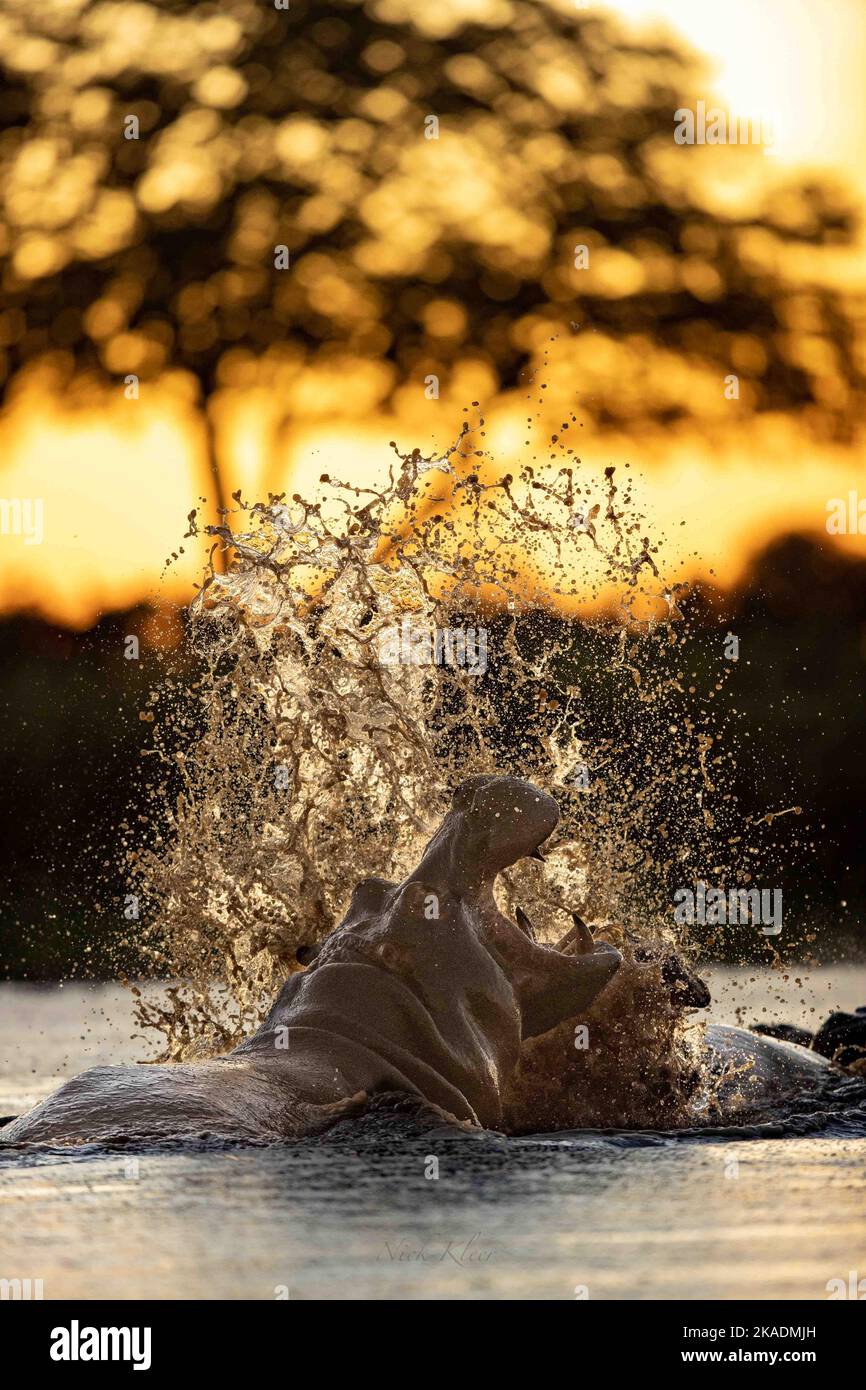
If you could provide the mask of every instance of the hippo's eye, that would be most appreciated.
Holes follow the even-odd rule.
[[[444,917],[451,911],[454,901],[453,896],[444,885],[431,885],[416,879],[408,884],[395,898],[391,908],[392,913],[419,921],[434,923]]]

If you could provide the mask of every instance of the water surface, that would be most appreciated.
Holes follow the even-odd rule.
[[[860,1114],[817,1121],[817,1132],[703,1137],[573,1135],[521,1140],[465,1136],[425,1123],[380,1115],[342,1126],[326,1138],[293,1146],[198,1149],[170,1147],[11,1154],[0,1157],[0,1277],[42,1278],[46,1297],[303,1299],[400,1298],[588,1298],[826,1298],[827,1280],[866,1270],[866,1131]],[[145,1044],[131,1037],[128,996],[115,986],[47,988],[0,985],[0,1114],[14,1114],[86,1065],[145,1057]],[[737,1009],[808,1023],[833,1008],[866,1001],[866,970],[846,967],[783,979],[758,972],[714,971],[715,1019],[738,1022]]]

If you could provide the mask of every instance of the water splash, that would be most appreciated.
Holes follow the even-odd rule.
[[[172,769],[179,788],[164,831],[132,859],[144,896],[156,907],[140,937],[154,967],[174,981],[162,1003],[137,995],[138,1023],[163,1035],[162,1058],[192,1058],[226,1050],[255,1026],[295,962],[297,947],[319,939],[339,921],[354,883],[367,874],[400,878],[411,868],[457,782],[477,772],[518,772],[554,793],[563,815],[545,868],[526,862],[505,875],[503,908],[525,907],[544,940],[562,935],[575,908],[625,946],[626,926],[644,940],[673,941],[670,884],[727,868],[737,810],[721,773],[728,759],[713,701],[724,675],[703,696],[688,668],[689,590],[663,581],[658,546],[636,505],[629,470],[586,468],[568,443],[569,421],[552,440],[549,455],[505,476],[484,448],[482,419],[440,457],[396,450],[382,487],[362,487],[323,473],[316,498],[275,496],[251,506],[235,493],[235,508],[212,533],[231,558],[225,575],[210,569],[191,609],[190,642],[203,668],[201,731]],[[486,670],[458,660],[433,662],[383,660],[383,641],[406,625],[412,633],[485,631]],[[663,1006],[641,1023],[659,1078],[683,1096],[690,1064],[680,1056],[681,1020]]]

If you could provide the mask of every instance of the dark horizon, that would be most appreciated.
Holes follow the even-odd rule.
[[[170,680],[188,708],[187,736],[195,737],[194,661],[181,639],[183,614],[172,610],[160,623],[168,646],[149,645],[147,629],[160,640],[152,609],[138,607],[105,615],[88,631],[74,632],[25,614],[0,620],[4,741],[0,751],[0,774],[7,792],[0,814],[4,888],[0,917],[0,973],[7,978],[107,977],[143,968],[125,939],[122,824],[137,827],[141,814],[153,815],[150,768],[140,752],[147,741],[151,692]],[[793,534],[763,548],[738,586],[727,593],[697,589],[692,606],[695,659],[706,667],[712,633],[737,632],[741,655],[729,699],[741,710],[735,789],[744,819],[800,804],[804,815],[779,822],[779,845],[799,846],[786,857],[785,878],[793,928],[785,946],[801,959],[811,952],[823,959],[866,955],[866,871],[862,862],[860,828],[866,818],[866,710],[862,697],[862,665],[866,648],[866,561],[819,537]],[[125,660],[124,639],[132,632],[142,635],[140,660]],[[722,957],[732,960],[745,943],[737,940]],[[761,960],[764,942],[744,956]],[[597,718],[608,718],[603,692]]]

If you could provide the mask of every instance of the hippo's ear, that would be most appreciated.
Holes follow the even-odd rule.
[[[348,916],[355,918],[373,915],[383,910],[396,887],[394,883],[379,877],[370,877],[360,881],[354,888]]]
[[[638,945],[634,953],[635,960],[640,963],[656,963],[660,968],[662,981],[668,988],[671,1001],[674,1005],[684,1008],[707,1008],[712,1001],[709,989],[705,982],[687,966],[685,962],[673,951],[662,951],[646,945]]]

